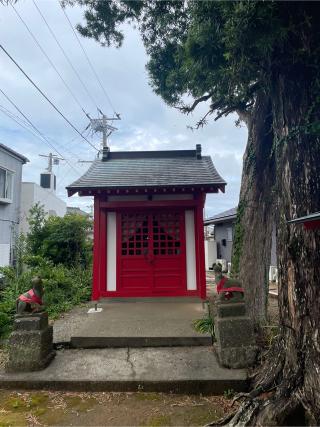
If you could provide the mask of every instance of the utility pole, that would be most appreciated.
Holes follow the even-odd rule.
[[[102,133],[102,149],[107,149],[108,146],[107,141],[108,138],[117,128],[109,124],[108,122],[112,122],[117,120],[121,120],[120,115],[121,114],[116,114],[116,117],[109,118],[104,114],[103,114],[101,110],[98,110],[102,116],[101,118],[93,119],[91,119],[89,115],[90,123],[91,127],[94,133],[98,133],[96,132]]]
[[[50,152],[49,155],[45,155],[39,154],[39,156],[43,157],[48,158],[48,166],[46,169],[49,173],[53,173],[52,172],[53,165],[58,165],[60,160],[64,160],[65,159],[61,158],[54,154]]]

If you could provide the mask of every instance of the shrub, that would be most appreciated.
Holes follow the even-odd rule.
[[[16,240],[16,268],[10,267],[0,268],[0,272],[4,277],[4,282],[0,288],[0,337],[6,336],[10,332],[16,310],[16,301],[19,295],[31,289],[31,278],[36,275],[43,277],[45,292],[44,303],[50,317],[55,318],[61,313],[82,302],[90,300],[91,287],[92,241],[87,237],[91,227],[91,220],[78,214],[68,214],[63,217],[45,217],[45,212],[42,206],[38,203],[30,209],[28,220],[30,226],[30,230],[26,238],[19,235]]]
[[[2,291],[0,291],[0,336],[5,336],[10,332],[16,310],[16,300],[20,294],[28,291],[31,287],[31,278],[35,275],[39,275],[43,278],[45,291],[44,298],[44,302],[50,318],[56,318],[60,313],[65,311],[82,302],[88,301],[91,290],[91,271],[75,267],[68,268],[62,265],[53,265],[52,262],[38,256],[29,258],[28,260],[32,266],[29,270],[17,276],[13,268],[4,268],[0,269],[4,277],[5,285]]]
[[[91,264],[92,258],[92,241],[88,239],[88,234],[92,226],[92,221],[86,217],[76,214],[67,214],[63,217],[53,216],[46,218],[43,207],[39,204],[35,204],[30,210],[28,219],[30,230],[27,236],[27,243],[28,251],[34,256],[40,256],[50,260],[56,265],[61,264],[69,266],[81,266],[86,269]]]

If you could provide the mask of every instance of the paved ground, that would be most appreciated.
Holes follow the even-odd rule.
[[[125,347],[126,343],[119,338],[132,338],[131,344],[134,338],[173,338],[178,340],[182,338],[203,340],[204,335],[197,333],[193,327],[192,322],[203,317],[206,313],[206,307],[201,300],[193,298],[189,299],[155,298],[157,299],[133,299],[113,300],[101,300],[98,305],[103,311],[89,314],[88,309],[94,305],[90,304],[75,308],[54,323],[54,343],[70,342],[72,337],[74,343],[78,343],[77,347],[81,346],[80,341],[85,344],[85,338],[89,343],[89,338],[96,339],[96,344],[104,338],[117,338]],[[208,334],[206,344],[210,343]],[[161,344],[161,340],[157,340],[162,346],[166,343]]]
[[[245,390],[247,386],[247,374],[245,370],[232,370],[221,368],[217,362],[209,336],[198,334],[192,326],[192,322],[205,316],[207,308],[198,298],[159,298],[153,299],[102,300],[98,303],[102,311],[88,314],[88,309],[92,307],[92,303],[75,308],[54,323],[54,342],[59,343],[72,343],[76,339],[95,339],[98,343],[104,340],[118,340],[118,345],[106,345],[106,347],[122,347],[120,348],[107,348],[83,349],[60,349],[53,361],[44,371],[22,373],[7,373],[0,367],[0,384],[7,388],[11,388],[94,391],[134,391],[187,393],[222,394],[228,390]],[[148,340],[140,347],[131,343],[138,339]],[[208,282],[209,292],[214,292],[214,285]],[[160,340],[155,344],[154,340]]]
[[[50,365],[42,371],[21,373],[5,373],[3,368],[0,372],[0,384],[7,388],[45,389],[93,391],[138,391],[136,390],[185,393],[202,393],[221,394],[228,389],[241,390],[247,389],[247,376],[246,371],[241,369],[233,370],[222,368],[218,364],[212,347],[199,347],[150,348],[132,349],[127,348],[117,349],[98,349],[66,350],[58,351],[56,357]]]

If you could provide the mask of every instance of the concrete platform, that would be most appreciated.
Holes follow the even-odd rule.
[[[133,348],[175,346],[207,346],[211,344],[211,336],[200,334],[193,329],[192,322],[197,319],[202,318],[206,313],[206,307],[200,299],[194,298],[141,298],[139,299],[107,299],[99,301],[98,306],[103,311],[88,314],[88,310],[92,307],[92,303],[72,311],[63,319],[54,322],[54,341],[57,345],[61,344],[68,345],[73,348],[104,348],[129,347]]]
[[[226,390],[243,391],[247,389],[247,378],[246,371],[241,369],[232,370],[221,368],[218,364],[212,347],[187,347],[181,348],[177,348],[109,349],[65,350],[59,351],[50,366],[41,371],[22,373],[6,373],[0,370],[0,387],[7,388],[94,391],[135,391],[140,390],[158,392],[221,394]]]

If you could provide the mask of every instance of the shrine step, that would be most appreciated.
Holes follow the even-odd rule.
[[[206,336],[164,337],[159,336],[153,337],[144,337],[138,336],[132,337],[119,337],[87,336],[75,336],[71,337],[70,344],[70,348],[82,348],[86,349],[95,348],[125,348],[129,347],[132,348],[155,347],[175,347],[198,346],[209,346],[212,344],[210,336],[204,335]]]
[[[212,347],[205,347],[148,348],[132,349],[128,348],[106,349],[63,350],[58,351],[55,358],[48,367],[40,371],[30,372],[7,373],[0,366],[0,383],[2,388],[89,391],[124,391],[167,392],[193,394],[222,394],[227,390],[244,391],[248,388],[247,372],[243,369],[231,369],[222,368],[218,363]]]

